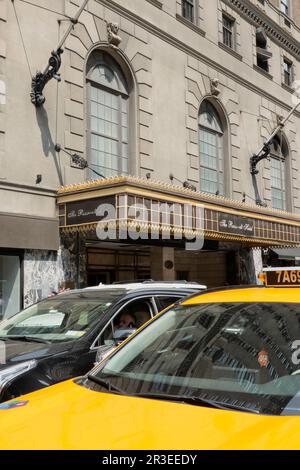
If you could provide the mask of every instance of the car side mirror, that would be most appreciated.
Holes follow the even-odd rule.
[[[96,362],[93,364],[95,365],[102,361],[106,356],[110,354],[110,352],[114,350],[116,346],[117,345],[111,344],[113,345],[104,345],[100,346],[97,350],[96,358]]]

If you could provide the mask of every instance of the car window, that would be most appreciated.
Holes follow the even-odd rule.
[[[300,404],[299,400],[300,380],[299,353],[295,354],[300,335],[300,303],[259,303],[232,302],[224,303],[183,304],[172,308],[159,316],[123,347],[118,350],[102,367],[95,371],[98,378],[104,379],[108,377],[112,384],[130,394],[144,393],[176,396],[180,399],[186,397],[193,397],[195,401],[207,400],[221,407],[274,415],[287,414],[300,415]]]
[[[99,338],[97,344],[97,346],[109,345],[113,345],[114,343],[113,338],[114,332],[114,328],[113,321],[110,321],[108,325],[106,325],[105,329],[104,329]]]
[[[120,329],[130,329],[134,330],[140,327],[157,313],[153,301],[152,297],[148,297],[131,301],[119,310],[110,323],[108,324],[99,337],[97,341],[96,346],[110,345],[114,344],[114,338],[116,335],[116,331]]]
[[[160,311],[165,309],[166,308],[179,300],[185,296],[158,296],[157,299],[158,308]]]
[[[0,323],[0,338],[24,336],[29,336],[51,341],[60,341],[73,340],[81,337],[93,328],[101,319],[103,315],[120,297],[120,293],[107,290],[97,293],[82,293],[70,296],[60,295],[42,301],[24,310],[10,318]]]

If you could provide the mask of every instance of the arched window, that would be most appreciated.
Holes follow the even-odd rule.
[[[271,191],[272,207],[276,209],[285,210],[287,206],[286,183],[286,159],[288,156],[288,147],[285,140],[282,135],[276,135],[272,142],[270,155],[271,159]]]
[[[89,165],[97,172],[107,177],[128,173],[128,122],[129,92],[125,77],[120,67],[117,63],[107,52],[96,51],[91,54],[88,62],[87,71],[87,105],[88,143]],[[89,178],[93,179],[97,178],[96,173],[90,172]]]
[[[224,130],[219,115],[211,103],[207,100],[202,103],[200,108],[199,123],[200,166],[200,190],[204,192],[223,195],[224,191]]]

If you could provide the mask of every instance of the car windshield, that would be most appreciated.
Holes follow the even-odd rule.
[[[210,403],[222,408],[275,415],[300,415],[300,303],[203,303],[195,305],[187,304],[172,308],[157,318],[110,357],[91,372],[97,381],[106,380],[111,386],[130,394],[163,399],[168,397],[180,401],[189,399],[196,404]]]
[[[107,289],[100,292],[89,292],[89,291],[71,294],[63,294],[49,298],[33,305],[8,319],[0,322],[0,340],[11,338],[26,337],[50,341],[71,341],[80,338],[90,331],[112,304],[118,300],[124,292],[123,290],[111,290]]]

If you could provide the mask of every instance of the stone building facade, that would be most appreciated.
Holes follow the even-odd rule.
[[[295,100],[293,82],[300,79],[300,10],[298,0],[89,0],[63,47],[60,81],[50,80],[44,89],[45,103],[37,108],[30,101],[31,78],[45,68],[51,53],[57,46],[80,7],[82,0],[0,0],[0,284],[3,316],[44,296],[61,285],[74,286],[136,278],[189,279],[213,285],[254,281],[261,264],[260,247],[297,245],[300,222],[300,132],[300,112],[296,111],[272,145],[273,158],[262,160],[257,167],[257,193],[250,170],[250,157],[260,149],[275,127],[290,111]],[[264,241],[264,230],[252,240],[239,233],[236,237],[205,233],[206,242],[201,252],[189,253],[175,243],[146,243],[100,242],[86,226],[82,231],[79,223],[71,229],[65,221],[58,227],[58,209],[80,200],[94,199],[88,181],[98,178],[94,170],[105,176],[108,184],[99,176],[99,190],[114,195],[120,174],[136,177],[135,191],[145,197],[157,191],[156,197],[167,191],[177,200],[195,200],[236,215],[239,224],[245,214],[264,223],[283,224],[293,236],[282,236],[278,233]],[[122,111],[100,100],[110,96],[122,99]],[[71,158],[74,153],[86,159],[90,168],[83,169]],[[105,131],[108,122],[111,130],[116,123],[116,152],[112,151],[114,138]],[[109,149],[102,157],[104,141]],[[95,88],[103,93],[95,98]],[[104,120],[104,110],[110,116]],[[56,144],[63,149],[58,153]]]

